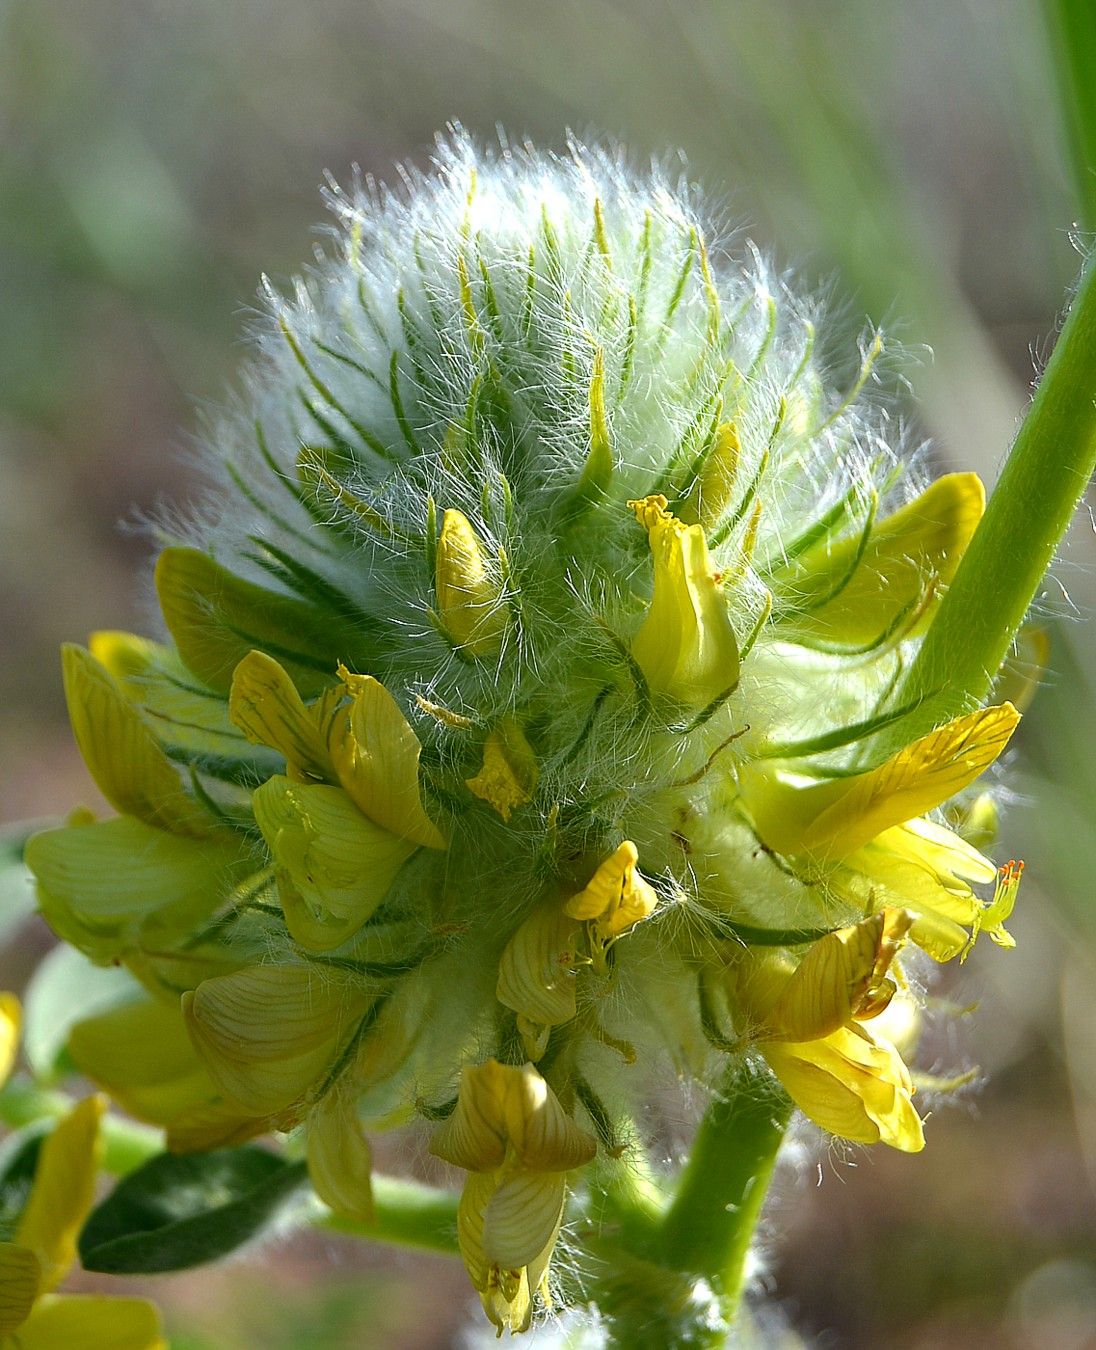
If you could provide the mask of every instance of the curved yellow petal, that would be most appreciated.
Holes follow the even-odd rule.
[[[12,992],[0,992],[0,1087],[8,1079],[17,1059],[22,1023],[22,1011],[19,999]]]
[[[489,1262],[504,1269],[518,1269],[540,1261],[546,1250],[550,1252],[555,1243],[563,1216],[566,1189],[563,1174],[535,1172],[523,1169],[505,1178],[490,1198],[485,1209],[482,1241],[484,1253]]]
[[[535,1171],[562,1172],[589,1162],[596,1152],[596,1142],[577,1127],[565,1113],[554,1093],[532,1064],[516,1067],[488,1060],[481,1064],[463,1068],[456,1110],[436,1131],[430,1149],[438,1156],[470,1171],[487,1171],[499,1168],[510,1150],[523,1166]]]
[[[436,593],[439,617],[447,635],[456,647],[471,657],[486,659],[499,653],[509,624],[509,607],[501,580],[489,570],[483,546],[472,524],[462,512],[456,509],[445,510],[437,549],[436,572]]]
[[[900,750],[881,765],[862,774],[809,786],[766,768],[747,768],[741,775],[740,786],[760,838],[777,853],[806,853],[843,859],[884,831],[933,809],[979,777],[1002,753],[1019,721],[1019,713],[1007,702],[960,717]]]
[[[955,473],[940,477],[915,499],[873,526],[865,545],[858,533],[813,545],[786,573],[785,582],[798,599],[793,625],[798,635],[855,644],[866,643],[882,634],[907,611],[918,614],[907,635],[922,631],[931,619],[932,603],[950,582],[985,509],[985,490],[974,473]]]
[[[505,718],[488,733],[484,745],[482,766],[478,774],[465,781],[469,790],[494,808],[504,821],[509,821],[513,810],[531,801],[539,778],[539,769],[534,753],[517,722],[512,718]]]
[[[184,789],[182,779],[139,712],[110,673],[83,648],[69,644],[62,647],[62,663],[65,692],[73,731],[85,763],[104,796],[119,812],[136,817],[147,825],[178,834],[202,837],[216,828],[210,816]]]
[[[41,1266],[35,1254],[25,1246],[0,1240],[0,1337],[6,1336],[24,1323],[30,1312],[38,1295],[41,1282]]]
[[[363,923],[383,900],[400,868],[416,847],[366,818],[342,789],[325,785],[297,784],[278,774],[256,790],[252,799],[256,822],[277,864],[284,868],[295,888],[317,914]]]
[[[324,1097],[308,1116],[306,1154],[310,1180],[319,1198],[333,1210],[367,1223],[372,1222],[374,1216],[371,1180],[372,1154],[351,1093],[341,1091],[337,1085]]]
[[[911,918],[904,911],[889,909],[851,926],[837,930],[814,942],[788,981],[766,1021],[766,1033],[782,1041],[800,1042],[824,1038],[856,1018],[881,1012],[895,987],[884,978],[900,944],[910,928]]]
[[[41,1299],[19,1332],[19,1350],[170,1350],[164,1336],[159,1312],[155,1305],[145,1299],[100,1295],[58,1295]]]
[[[279,1116],[267,1117],[248,1112],[238,1104],[218,1097],[214,1102],[187,1109],[173,1119],[166,1127],[165,1137],[169,1150],[174,1153],[204,1152],[213,1149],[236,1146],[276,1129],[291,1128],[299,1123],[296,1113],[290,1112],[285,1119]]]
[[[483,1243],[486,1210],[498,1184],[494,1174],[471,1174],[463,1189],[458,1209],[457,1228],[459,1249],[472,1284],[480,1295],[485,1312],[500,1336],[505,1329],[517,1334],[528,1330],[532,1317],[532,1300],[527,1270],[523,1268],[502,1270],[487,1257]]]
[[[365,816],[401,839],[433,849],[444,849],[447,842],[423,809],[419,780],[420,742],[394,698],[382,684],[370,676],[353,675],[341,666],[339,672],[351,701],[334,716],[329,735],[330,757],[341,787]]]
[[[565,913],[576,919],[596,922],[600,933],[606,939],[618,937],[652,914],[657,905],[657,896],[650,884],[638,873],[638,852],[634,843],[626,839],[600,864],[586,887],[568,900],[564,906]]]
[[[195,991],[182,995],[182,1011],[192,1040],[218,1090],[256,1115],[272,1115],[293,1107],[321,1088],[372,1000],[359,982],[340,977],[339,972],[302,966],[273,965],[258,966],[202,982]]]
[[[699,708],[734,690],[739,674],[738,645],[729,616],[721,582],[710,558],[703,528],[699,525],[686,526],[667,511],[665,497],[657,496],[631,503],[641,524],[647,529],[653,560],[653,594],[647,615],[632,643],[632,652],[651,689]]]
[[[76,1239],[93,1205],[95,1184],[102,1148],[99,1132],[100,1121],[107,1107],[106,1098],[93,1095],[78,1103],[56,1126],[42,1144],[28,1201],[16,1229],[15,1241],[34,1252],[42,1268],[41,1289],[51,1290],[62,1280],[76,1258]]]
[[[129,699],[140,707],[148,725],[161,743],[201,754],[254,758],[242,733],[229,720],[223,696],[199,684],[172,647],[124,632],[108,630],[92,633],[87,644],[92,656],[113,676]]]

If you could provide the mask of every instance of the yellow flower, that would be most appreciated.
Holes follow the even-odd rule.
[[[884,831],[846,860],[847,867],[870,884],[870,905],[901,904],[916,915],[909,936],[935,959],[943,962],[969,950],[980,931],[987,931],[998,945],[1014,945],[1002,926],[1015,901],[1024,865],[1011,863],[999,873],[993,863],[952,831],[925,819],[914,819]],[[984,884],[998,882],[993,899],[986,905],[975,894],[970,883]]]
[[[666,510],[666,497],[658,495],[629,503],[648,532],[654,573],[652,601],[645,619],[632,644],[632,652],[651,689],[701,709],[737,687],[739,672],[738,646],[719,577],[712,564],[702,526],[685,524]]]
[[[886,1010],[897,987],[887,974],[910,928],[911,917],[902,910],[889,909],[826,936],[815,943],[792,971],[776,956],[742,958],[731,971],[732,999],[764,1056],[794,1102],[814,1122],[834,1134],[861,1143],[883,1142],[904,1152],[917,1152],[925,1145],[921,1121],[912,1104],[913,1083],[897,1049],[865,1024]]]
[[[379,906],[403,864],[419,846],[444,850],[446,841],[424,810],[419,783],[420,743],[392,696],[373,677],[356,675],[339,666],[340,685],[306,706],[285,669],[269,656],[254,650],[235,669],[229,705],[230,717],[252,742],[270,746],[286,756],[286,774],[272,776],[251,795],[255,819],[276,863],[279,893],[290,935],[309,951],[329,951],[349,939]]]
[[[79,1102],[42,1141],[28,1198],[10,1241],[0,1241],[0,1346],[21,1350],[167,1350],[157,1307],[144,1299],[53,1294],[75,1261],[77,1237],[94,1203],[95,1181],[101,1154],[99,1127],[107,1102],[96,1095]],[[10,1073],[16,1053],[21,1016],[18,1000],[11,994],[0,994],[0,1082]]]
[[[489,1318],[499,1331],[523,1332],[531,1323],[534,1291],[547,1301],[547,1269],[561,1224],[566,1193],[565,1173],[590,1161],[596,1152],[595,1141],[578,1128],[565,1112],[550,1087],[530,1063],[518,1068],[491,1061],[463,1069],[456,1110],[435,1134],[431,1149],[437,1156],[472,1173],[464,1187],[458,1214],[458,1239],[463,1260]]]
[[[960,717],[898,751],[878,767],[859,774],[810,785],[762,762],[741,772],[740,788],[760,839],[770,848],[781,854],[809,854],[823,860],[841,860],[893,826],[904,823],[937,806],[975,780],[1001,755],[1021,717],[1007,702]]]
[[[653,913],[657,905],[657,896],[652,887],[637,871],[638,854],[635,844],[626,840],[600,865],[584,889],[571,897],[564,905],[564,913],[573,918],[585,922],[590,954],[595,970],[605,971],[605,954],[615,941]]]

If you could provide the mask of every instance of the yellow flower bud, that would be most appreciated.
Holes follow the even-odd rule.
[[[436,570],[436,593],[439,617],[443,628],[455,647],[468,657],[486,659],[499,654],[509,621],[509,608],[502,583],[489,570],[482,543],[468,518],[458,509],[447,509],[437,547]]]
[[[632,644],[632,652],[651,689],[701,709],[737,686],[739,674],[738,646],[728,613],[720,578],[713,568],[702,526],[684,524],[666,510],[666,498],[658,494],[630,504],[648,533],[654,568],[653,595],[648,613]]]

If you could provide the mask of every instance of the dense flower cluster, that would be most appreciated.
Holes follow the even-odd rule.
[[[164,1126],[173,1149],[202,1149],[302,1126],[314,1188],[333,1208],[369,1216],[370,1132],[434,1120],[433,1152],[467,1173],[458,1236],[470,1275],[497,1327],[527,1327],[579,1169],[635,1166],[621,1145],[659,1067],[713,1083],[730,1057],[766,1062],[807,1117],[841,1137],[914,1151],[924,1144],[910,1073],[879,1019],[892,999],[913,1000],[901,963],[910,943],[941,962],[963,954],[980,930],[1002,944],[1020,873],[1009,869],[988,901],[975,892],[998,872],[939,812],[998,759],[1019,718],[1010,703],[976,710],[903,745],[894,690],[981,516],[982,484],[963,472],[924,486],[886,442],[887,418],[863,403],[881,344],[872,340],[846,394],[833,391],[815,347],[813,314],[754,256],[709,241],[688,190],[582,149],[561,160],[515,150],[482,161],[458,138],[404,195],[334,193],[334,248],[288,302],[272,294],[247,393],[208,437],[215,487],[203,518],[179,527],[155,568],[165,641],[104,632],[64,654],[65,685],[79,747],[116,818],[77,816],[29,845],[43,911],[57,933],[98,961],[127,965],[143,993],[73,1029],[72,1059],[135,1115]]]

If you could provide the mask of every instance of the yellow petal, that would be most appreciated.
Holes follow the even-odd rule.
[[[991,862],[949,830],[919,818],[884,831],[848,859],[849,866],[866,875],[895,902],[922,912],[931,911],[962,924],[971,924],[982,908],[966,879],[984,883],[994,879],[996,870]]]
[[[27,1247],[9,1242],[0,1242],[0,1337],[6,1336],[24,1323],[38,1295],[41,1278],[41,1267],[37,1258]]]
[[[970,844],[953,831],[923,818],[916,818],[882,834],[877,840],[878,845],[921,865],[932,869],[941,879],[960,878],[982,884],[994,881],[996,874],[994,864]]]
[[[59,1295],[42,1299],[19,1332],[18,1350],[168,1350],[168,1343],[163,1334],[159,1311],[154,1304],[143,1299],[100,1295]]]
[[[310,1179],[319,1198],[332,1209],[366,1223],[372,1222],[374,1217],[371,1180],[372,1157],[370,1145],[362,1127],[352,1095],[336,1085],[309,1114],[307,1125],[307,1160]]]
[[[908,1072],[894,1047],[869,1035],[864,1027],[840,1029],[823,1039],[800,1043],[780,1042],[764,1045],[765,1057],[797,1106],[815,1123],[834,1134],[861,1143],[882,1142],[905,1152],[919,1152],[924,1145],[922,1125],[911,1100],[912,1087]]]
[[[854,925],[834,931],[812,944],[788,982],[766,1021],[767,1033],[780,1040],[798,1042],[823,1038],[862,1014],[880,1012],[879,999],[889,1000],[892,984],[884,996],[878,992],[899,944],[910,928],[910,917],[901,910],[888,909]]]
[[[339,782],[347,794],[364,815],[400,838],[429,848],[444,849],[447,843],[423,809],[419,781],[420,742],[392,695],[374,677],[354,675],[340,666],[339,673],[350,696],[350,704],[336,715],[330,731],[330,754]]]
[[[635,844],[626,840],[599,866],[587,886],[568,900],[564,907],[566,913],[577,920],[598,921],[600,932],[607,938],[619,936],[650,915],[657,906],[657,896],[652,887],[637,871],[638,853]]]
[[[472,793],[492,806],[505,821],[509,821],[513,810],[531,801],[539,776],[539,768],[533,751],[515,719],[506,716],[489,732],[484,744],[482,768],[476,776],[465,781]]]
[[[525,1167],[537,1171],[564,1171],[586,1164],[596,1153],[596,1143],[567,1116],[553,1092],[532,1064],[509,1066],[491,1060],[463,1068],[456,1110],[436,1131],[430,1149],[439,1157],[472,1171],[489,1171],[501,1166],[509,1148]]]
[[[452,643],[470,657],[486,659],[499,653],[509,622],[509,608],[501,581],[489,571],[482,544],[468,518],[459,510],[451,509],[445,511],[437,550],[436,573],[436,593],[439,618]]]
[[[22,1023],[22,1014],[20,1002],[16,996],[9,992],[0,992],[0,1087],[7,1080],[14,1066],[17,1057]]]
[[[241,732],[229,721],[226,703],[221,695],[201,686],[171,647],[124,632],[110,630],[93,633],[88,643],[92,655],[117,681],[128,698],[140,707],[148,723],[160,743],[196,753],[233,758],[255,758]]]
[[[121,1006],[74,1024],[66,1046],[76,1068],[106,1090],[121,1107],[140,1119],[158,1125],[167,1125],[182,1113],[214,1100],[217,1092],[190,1039],[178,1005],[147,998]]]
[[[862,542],[858,532],[836,542],[822,541],[802,555],[784,579],[800,603],[793,623],[798,634],[851,643],[866,643],[879,636],[907,610],[912,613],[928,597],[938,597],[951,581],[986,506],[984,488],[973,472],[943,475],[914,500],[874,526],[858,560]],[[907,635],[922,631],[931,620],[931,605],[926,605]]]
[[[372,1000],[359,984],[325,968],[322,973],[305,966],[264,965],[208,980],[182,996],[182,1009],[192,1041],[218,1089],[254,1115],[270,1115],[291,1108],[321,1088]]]
[[[41,1289],[50,1291],[63,1279],[76,1257],[76,1239],[94,1203],[95,1182],[102,1149],[98,1126],[108,1103],[103,1096],[92,1096],[78,1103],[57,1125],[42,1144],[27,1205],[19,1221],[15,1236],[16,1242],[34,1252],[42,1268]]]
[[[528,1330],[532,1315],[532,1300],[527,1273],[525,1268],[502,1270],[487,1258],[482,1244],[486,1209],[498,1185],[494,1173],[474,1174],[470,1175],[463,1189],[459,1206],[457,1224],[459,1249],[473,1286],[479,1292],[485,1312],[500,1336],[505,1329],[517,1334]]]
[[[304,703],[287,672],[276,660],[260,651],[252,651],[235,668],[228,705],[230,719],[252,743],[269,746],[284,755],[295,776],[305,779],[330,780],[333,774],[325,739],[318,719]]]
[[[918,914],[911,927],[910,939],[937,962],[944,963],[961,954],[969,944],[969,933],[957,921],[934,911]]]
[[[415,846],[364,817],[343,790],[325,785],[297,784],[278,774],[255,791],[252,798],[256,822],[277,864],[284,868],[297,891],[317,914],[364,923],[381,902]]]
[[[106,799],[120,812],[137,818],[146,824],[175,833],[200,837],[210,833],[214,826],[209,814],[185,792],[179,772],[167,757],[141,715],[111,675],[83,648],[67,644],[62,650],[64,686],[73,731],[85,763]]]
[[[578,922],[565,913],[555,899],[540,904],[518,928],[507,945],[500,960],[497,996],[500,1002],[533,1022],[552,1026],[568,1022],[576,1013],[575,947]]]
[[[519,1269],[541,1260],[554,1246],[562,1219],[566,1190],[563,1174],[535,1172],[522,1169],[504,1180],[490,1198],[484,1214],[483,1249],[488,1261],[504,1269]]]
[[[648,613],[632,644],[633,654],[651,689],[701,709],[737,686],[739,670],[738,648],[721,583],[710,558],[702,526],[687,526],[667,512],[665,498],[658,496],[631,503],[641,524],[647,528],[653,561],[653,593]]]
[[[334,950],[348,941],[361,929],[363,921],[358,911],[351,910],[345,918],[316,903],[311,904],[293,883],[290,874],[280,867],[277,871],[277,887],[287,929],[294,942],[307,951],[315,953],[326,953]]]
[[[185,938],[217,909],[244,870],[253,870],[244,841],[227,835],[201,841],[168,834],[126,816],[99,822],[75,824],[38,833],[26,843],[25,862],[37,878],[40,909],[56,933],[98,960],[110,960],[126,953],[153,924],[164,943]]]
[[[939,805],[973,781],[1003,752],[1020,718],[1012,705],[1002,704],[962,716],[905,747],[880,766],[865,773],[808,787],[767,768],[745,770],[739,783],[761,839],[777,853],[807,853],[836,858],[845,857],[889,828],[912,819]]]

